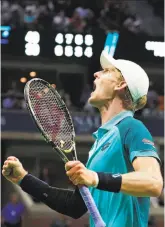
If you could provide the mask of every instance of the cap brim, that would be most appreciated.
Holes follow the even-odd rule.
[[[102,68],[105,69],[110,67],[113,66],[117,68],[116,65],[116,60],[112,57],[104,50],[103,50],[100,57],[100,63]]]

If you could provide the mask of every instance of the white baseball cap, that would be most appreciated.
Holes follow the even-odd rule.
[[[116,60],[104,50],[103,50],[100,57],[100,63],[103,69],[109,68],[109,67],[113,65],[116,68],[121,71],[121,73],[125,80],[127,84],[129,90],[134,102],[135,102],[140,98],[145,95],[147,95],[149,86],[149,79],[145,71],[137,64],[131,61],[127,60],[120,59]]]

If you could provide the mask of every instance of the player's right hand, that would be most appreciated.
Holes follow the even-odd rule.
[[[23,168],[22,164],[16,157],[12,156],[11,156],[9,157],[8,157],[6,161],[5,161],[2,169],[2,173],[5,178],[11,182],[16,184],[21,180],[22,180],[27,173],[27,171]]]

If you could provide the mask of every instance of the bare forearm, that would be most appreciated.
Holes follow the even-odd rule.
[[[161,180],[155,178],[148,173],[144,172],[136,171],[138,172],[133,172],[125,174],[122,175],[122,178],[121,191],[125,193],[130,195],[142,197],[145,196],[152,197],[150,196],[156,197],[160,195],[162,190],[162,184],[163,184]]]

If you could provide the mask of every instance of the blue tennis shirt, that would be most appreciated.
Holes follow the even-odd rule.
[[[149,157],[154,157],[159,159],[153,140],[152,136],[142,122],[134,118],[133,117],[133,113],[130,111],[123,111],[112,119],[100,127],[93,135],[95,139],[95,142],[91,149],[89,153],[89,157],[86,165],[88,169],[99,172],[105,172],[115,174],[119,173],[123,174],[134,171],[132,164],[133,160],[138,156]],[[102,217],[107,227],[148,227],[148,219],[149,213],[150,201],[149,197],[136,197],[122,193],[122,192],[117,193],[113,193],[96,189],[98,188],[90,188],[91,193],[94,199]],[[94,227],[93,219],[90,219],[90,227]]]

